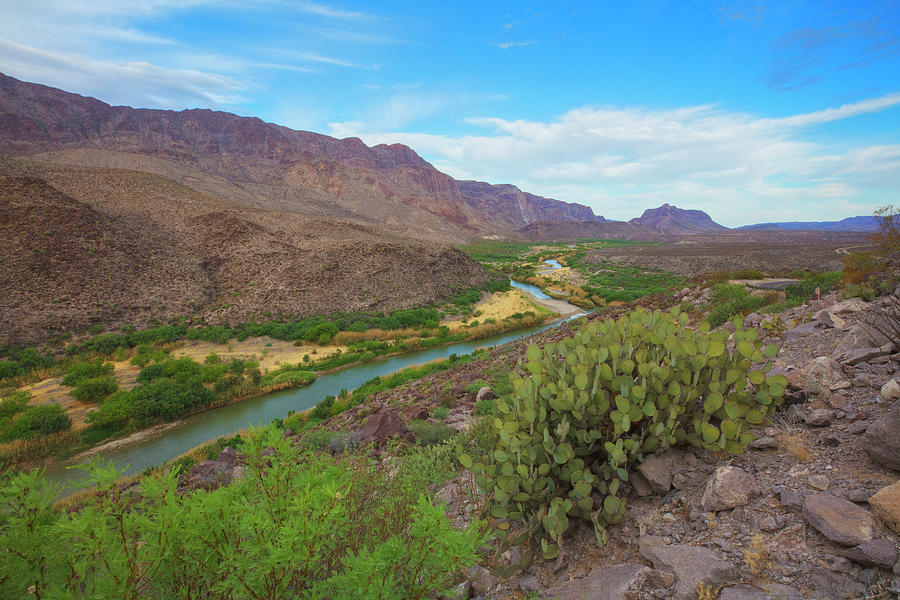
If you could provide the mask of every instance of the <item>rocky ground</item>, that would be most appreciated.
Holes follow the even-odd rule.
[[[900,317],[898,297],[867,303],[857,299],[844,301],[833,295],[775,316],[751,314],[746,321],[782,345],[776,367],[790,379],[787,399],[771,425],[759,430],[748,452],[735,456],[678,448],[647,459],[632,478],[628,498],[628,515],[624,523],[611,528],[608,545],[598,548],[590,526],[576,525],[566,535],[563,560],[545,561],[525,547],[498,548],[456,588],[460,598],[558,598],[563,600],[664,598],[711,600],[894,598],[900,594],[900,480],[900,355],[889,341],[864,325],[887,313]],[[471,425],[476,400],[492,396],[490,388],[468,393],[465,387],[493,370],[512,367],[532,339],[494,350],[484,358],[378,395],[327,423],[332,430],[352,431],[353,441],[380,443],[394,435],[411,436],[404,422],[429,417],[438,402],[438,390],[449,390],[452,406],[445,422],[459,430]],[[448,503],[448,513],[459,525],[476,517],[484,502],[467,473],[437,491],[438,498]],[[223,458],[196,466],[191,478],[196,486],[238,475],[232,455]],[[567,324],[536,339],[540,343],[561,338],[571,333]],[[701,302],[702,291],[684,290],[674,301]]]

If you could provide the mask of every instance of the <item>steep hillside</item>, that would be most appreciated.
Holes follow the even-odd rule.
[[[5,164],[4,171],[15,175],[0,177],[0,224],[5,235],[0,254],[5,280],[0,289],[0,344],[34,342],[70,331],[82,331],[93,323],[146,325],[154,319],[165,321],[178,314],[211,322],[259,320],[269,316],[328,314],[336,311],[385,310],[413,307],[496,278],[460,251],[441,245],[412,242],[386,235],[383,231],[337,221],[305,219],[293,213],[251,209],[202,194],[158,176],[132,171],[67,167],[18,162]]]
[[[27,83],[0,74],[0,152],[10,156],[28,156],[49,162],[94,167],[131,169],[162,175],[189,187],[242,205],[378,225],[402,235],[424,239],[459,242],[484,235],[509,234],[534,219],[594,218],[590,209],[529,195],[523,200],[503,186],[474,185],[478,191],[464,200],[457,181],[433,167],[408,147],[398,144],[369,147],[357,138],[342,139],[286,128],[257,119],[209,110],[151,110],[117,106],[45,86]],[[470,182],[463,182],[465,189],[474,189]]]
[[[685,210],[666,203],[655,209],[646,209],[641,217],[633,219],[629,222],[640,227],[650,229],[661,233],[672,234],[685,234],[704,233],[727,230],[727,228],[714,222],[705,212],[698,210]]]
[[[581,239],[605,238],[614,239],[635,239],[653,236],[653,232],[643,230],[639,227],[628,222],[600,220],[588,220],[586,221],[540,221],[532,223],[520,229],[520,233],[528,239],[549,241],[553,240],[562,241]]]

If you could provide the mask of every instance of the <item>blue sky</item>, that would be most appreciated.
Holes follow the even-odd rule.
[[[707,211],[716,221],[730,226],[763,221],[840,219],[900,200],[900,2],[513,2],[295,2],[288,0],[6,0],[0,25],[0,72],[132,107],[175,108],[210,107],[340,137],[358,136],[368,144],[404,142],[453,177],[515,184],[529,192],[587,204],[607,218],[627,219],[663,202]]]

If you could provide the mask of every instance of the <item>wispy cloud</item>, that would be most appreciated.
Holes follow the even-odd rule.
[[[366,130],[348,125],[342,133],[357,136],[369,143],[405,142],[455,176],[514,183],[529,191],[594,206],[598,213],[617,218],[633,217],[640,208],[665,202],[704,209],[725,224],[735,225],[757,220],[761,213],[793,218],[792,209],[810,217],[865,207],[867,213],[879,198],[863,196],[863,189],[900,189],[900,145],[851,147],[824,145],[805,138],[805,127],[889,109],[900,104],[900,93],[846,105],[782,118],[761,117],[706,105],[669,109],[588,106],[573,109],[547,122],[495,118],[469,119],[472,124],[485,129],[484,134],[444,135]]]
[[[529,40],[530,41],[507,42],[495,43],[494,45],[499,48],[505,50],[516,47],[522,47],[534,45],[538,43],[537,41]]]
[[[336,19],[346,19],[353,20],[369,18],[373,16],[362,12],[342,10],[329,5],[307,2],[300,2],[292,4],[298,9],[308,13]]]
[[[170,108],[174,107],[221,106],[237,103],[248,86],[229,76],[186,69],[171,69],[145,62],[132,62],[120,63],[39,49],[0,39],[0,63],[7,74],[29,81],[35,81],[69,90],[77,89],[86,94],[98,96],[111,103],[145,107]]]

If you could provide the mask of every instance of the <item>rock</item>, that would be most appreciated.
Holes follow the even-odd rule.
[[[753,449],[768,449],[777,448],[777,444],[776,440],[772,437],[768,436],[761,436],[749,444],[749,447]]]
[[[414,420],[425,420],[430,417],[428,409],[420,405],[413,405],[411,406],[404,406],[401,410],[402,419],[406,422]]]
[[[881,418],[869,425],[862,441],[862,446],[869,456],[878,462],[892,469],[900,471],[900,401],[895,401],[887,413]]]
[[[768,515],[760,519],[759,524],[759,530],[768,532],[775,531],[779,529],[779,527],[774,517]]]
[[[802,510],[803,502],[802,496],[796,491],[789,489],[785,489],[780,492],[780,503],[787,508],[798,511]]]
[[[471,595],[471,582],[467,580],[458,584],[454,589],[453,596],[454,600],[468,600]]]
[[[746,585],[740,585],[727,587],[721,590],[719,597],[718,595],[719,600],[767,600],[769,597],[767,593],[757,588]]]
[[[819,311],[813,315],[813,320],[823,324],[827,327],[841,329],[846,327],[846,321],[827,309]]]
[[[379,446],[388,439],[397,436],[411,438],[412,433],[406,426],[398,414],[393,409],[383,409],[371,417],[360,430],[361,440],[362,443],[374,442]]]
[[[634,472],[630,478],[630,482],[636,493],[639,497],[645,497],[653,494],[653,490],[646,478],[639,472]]]
[[[517,584],[520,591],[526,594],[538,591],[540,588],[540,584],[536,576],[531,575],[526,577],[520,578]]]
[[[620,565],[595,567],[585,578],[571,580],[564,583],[555,585],[543,592],[542,597],[563,600],[583,600],[587,598],[594,600],[621,600],[625,597],[625,593],[635,582],[641,574],[649,569],[643,565],[635,563],[628,563]]]
[[[189,473],[188,480],[188,486],[210,490],[214,489],[231,481],[232,478],[231,467],[228,463],[216,461],[212,461],[206,460],[194,466]]]
[[[479,389],[475,398],[476,402],[480,402],[494,399],[495,397],[493,390],[489,387],[486,386]]]
[[[865,592],[865,586],[851,577],[845,574],[821,567],[817,567],[812,570],[809,580],[810,585],[818,591],[822,595],[816,597],[823,598],[848,599],[861,597]]]
[[[244,478],[246,474],[246,467],[242,466],[237,466],[233,468],[231,475],[233,481],[240,480]]]
[[[853,387],[853,385],[849,380],[844,379],[833,384],[829,389],[833,392],[849,389]]]
[[[847,497],[851,502],[859,503],[868,502],[871,495],[867,490],[861,489],[853,489],[848,492]]]
[[[871,514],[854,504],[831,494],[823,493],[810,495],[804,500],[802,512],[807,521],[827,538],[832,541],[845,546],[857,546],[873,539],[875,522]]]
[[[665,589],[670,587],[675,584],[676,578],[671,572],[655,569],[649,569],[644,572],[643,580],[643,585],[652,589]]]
[[[284,430],[283,430],[282,434],[285,439],[292,437],[296,434],[294,430],[289,428]]]
[[[655,493],[664,494],[670,490],[674,473],[685,469],[685,452],[671,448],[661,454],[648,456],[636,469],[647,481]]]
[[[875,567],[890,570],[897,559],[898,554],[894,542],[888,539],[881,538],[870,541],[850,549],[843,551],[843,556],[855,562],[864,566]]]
[[[651,552],[656,548],[663,546],[665,543],[660,536],[650,535],[643,535],[638,538],[638,551],[640,555],[648,560],[651,560]]]
[[[785,332],[783,335],[783,341],[787,342],[802,338],[819,332],[827,329],[827,326],[819,322],[810,322],[798,326]]]
[[[900,535],[900,479],[891,485],[881,489],[868,500],[869,505],[875,513],[882,521],[886,525],[896,533]]]
[[[702,507],[708,511],[719,511],[747,505],[753,499],[761,494],[760,489],[753,476],[738,467],[730,466],[724,466],[716,469],[706,486],[702,499]]]
[[[500,580],[495,576],[486,568],[477,564],[468,570],[467,575],[471,584],[471,588],[473,592],[478,595],[483,595],[499,583]]]
[[[829,479],[823,475],[816,474],[810,476],[808,480],[808,484],[812,487],[821,491],[825,490],[829,487],[830,483]]]
[[[869,424],[867,421],[860,420],[849,424],[846,429],[847,432],[856,435],[860,434],[866,431]]]
[[[701,583],[716,588],[736,582],[740,577],[738,570],[730,563],[722,559],[714,552],[707,548],[682,545],[658,545],[647,549],[649,559],[652,561],[654,568],[674,572],[676,579],[675,598],[679,600],[692,600],[696,598],[696,590]]]
[[[836,303],[825,309],[834,314],[839,314],[856,313],[866,309],[869,305],[867,302],[859,298],[852,298]]]
[[[229,447],[225,447],[219,454],[216,460],[217,462],[221,462],[233,466],[237,463],[238,457],[237,452],[233,449]]]
[[[808,361],[804,366],[803,369],[804,375],[803,386],[810,394],[817,395],[828,391],[830,387],[844,380],[844,375],[838,362],[831,357],[821,356]]]
[[[896,379],[891,379],[882,386],[880,390],[880,394],[883,400],[890,401],[900,398],[900,384]]]
[[[809,410],[796,404],[793,408],[796,414],[808,425],[815,427],[825,427],[830,425],[835,415],[835,410],[822,408]]]
[[[784,600],[797,600],[803,598],[796,589],[786,585],[777,583],[758,583],[757,586],[768,594],[769,597],[773,599]]]

